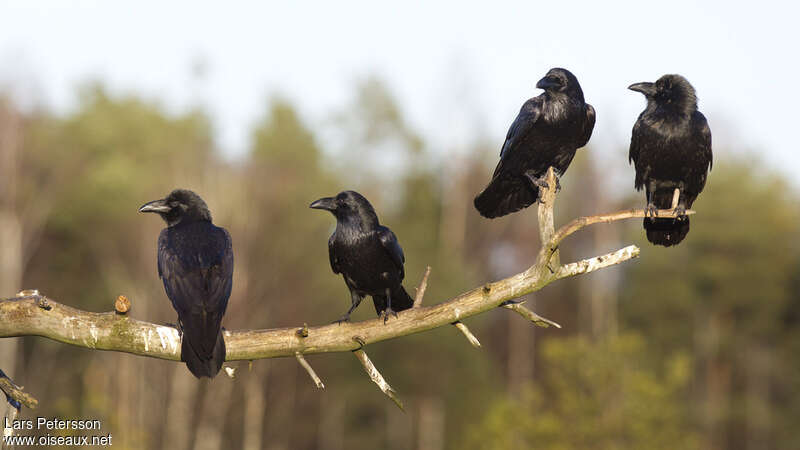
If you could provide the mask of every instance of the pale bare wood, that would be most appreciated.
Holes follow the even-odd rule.
[[[466,337],[466,338],[472,346],[476,348],[480,348],[481,346],[480,342],[463,322],[458,321],[452,324]]]
[[[38,407],[38,400],[24,391],[22,386],[18,386],[10,379],[4,376],[0,376],[0,390],[7,395],[21,404],[32,409]]]
[[[545,180],[548,185],[548,189],[540,189],[540,206],[538,209],[538,218],[540,241],[542,243],[550,242],[555,232],[554,227],[554,210],[556,194],[557,179],[553,167],[550,167],[547,172]],[[556,246],[554,247],[548,265],[559,266],[559,253]]]
[[[562,326],[554,321],[543,317],[537,314],[523,305],[523,302],[513,302],[501,306],[517,313],[524,318],[531,321],[536,325],[545,328],[552,326],[560,329]]]
[[[317,388],[322,389],[325,387],[323,383],[319,377],[301,353],[297,352],[295,356],[300,365],[305,369],[311,378],[314,382]]]
[[[413,307],[419,307],[422,303],[427,287],[428,279],[431,271],[431,267],[427,266],[426,270],[420,283],[416,291],[415,298],[414,297]]]
[[[404,411],[404,407],[402,402],[397,395],[395,391],[384,378],[369,358],[363,349],[359,348],[359,349],[352,351],[362,365],[365,371],[372,381],[380,388],[382,392],[394,402],[400,409]]]

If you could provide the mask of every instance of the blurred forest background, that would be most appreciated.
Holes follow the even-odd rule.
[[[690,236],[678,248],[656,248],[645,243],[640,220],[591,227],[569,238],[561,247],[563,261],[594,256],[634,242],[642,248],[641,258],[600,272],[558,282],[526,299],[535,311],[564,325],[562,330],[537,328],[509,311],[497,310],[466,321],[484,346],[476,351],[452,326],[371,346],[370,356],[407,404],[403,414],[367,379],[355,358],[346,353],[308,356],[327,388],[318,391],[294,359],[279,359],[227,364],[238,368],[235,380],[221,374],[211,382],[195,380],[183,364],[73,347],[33,336],[0,341],[0,367],[41,401],[39,410],[23,410],[20,417],[99,418],[117,449],[518,449],[800,449],[800,263],[800,194],[754,156],[715,147],[715,164],[705,191],[698,199]],[[223,325],[229,329],[265,328],[327,323],[339,317],[350,303],[343,281],[329,270],[326,242],[335,222],[330,215],[307,209],[311,200],[355,188],[372,200],[383,223],[394,229],[407,256],[405,287],[413,290],[428,264],[433,268],[425,303],[431,304],[528,267],[539,247],[535,208],[493,221],[480,218],[471,201],[489,179],[502,142],[471,142],[469,152],[431,149],[426,138],[404,119],[402,103],[380,79],[368,76],[355,83],[348,104],[331,113],[324,129],[338,136],[332,141],[303,121],[302,107],[279,95],[265,101],[263,115],[254,126],[248,154],[232,161],[215,147],[215,127],[203,109],[175,114],[149,98],[112,94],[99,83],[82,86],[78,108],[60,115],[38,108],[19,108],[8,95],[0,98],[0,296],[34,288],[64,304],[91,311],[109,311],[119,293],[131,298],[133,318],[162,323],[176,320],[156,273],[156,239],[163,222],[137,213],[137,207],[180,186],[198,191],[209,204],[216,224],[231,231],[235,254],[234,289]],[[644,196],[633,191],[633,168],[627,165],[627,146],[599,151],[590,145],[578,155],[564,178],[557,206],[557,225],[575,217],[643,205]],[[364,303],[354,315],[354,321],[374,317],[373,307]]]

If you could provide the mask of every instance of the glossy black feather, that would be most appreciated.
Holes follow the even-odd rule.
[[[636,171],[635,186],[637,190],[645,190],[648,200],[652,195],[653,205],[659,209],[671,209],[674,189],[680,189],[679,207],[690,209],[704,187],[713,162],[711,143],[711,132],[706,119],[697,109],[695,91],[686,79],[678,75],[665,75],[654,83],[640,83],[630,88],[646,95],[647,107],[640,115],[633,128],[629,156],[629,160],[634,163]],[[689,232],[690,222],[688,215],[677,219],[644,218],[643,224],[650,242],[657,245],[670,246],[680,243]]]
[[[583,147],[590,139],[595,121],[595,112],[592,106],[585,103],[582,90],[576,78],[568,70],[556,68],[550,70],[537,86],[544,86],[544,93],[525,102],[516,118],[510,127],[500,153],[500,159],[489,184],[474,200],[474,205],[481,215],[488,218],[499,217],[522,209],[534,203],[538,198],[538,190],[524,174],[529,171],[537,178],[544,176],[551,165],[560,177],[566,172],[578,148]],[[545,80],[553,80],[546,85],[542,85]]]
[[[221,322],[226,310],[232,288],[233,260],[232,241],[226,229],[214,226],[202,200],[193,193],[176,201],[171,199],[175,191],[163,202],[174,205],[171,209],[181,210],[172,216],[172,221],[167,219],[169,226],[161,232],[158,242],[158,271],[168,297],[178,315],[179,325],[182,331],[182,343],[181,358],[196,377],[213,377],[219,372],[225,359],[225,345],[221,330]],[[205,214],[197,214],[195,208],[205,209]]]
[[[347,320],[350,313],[360,302],[367,295],[372,296],[376,311],[379,315],[391,307],[392,311],[401,311],[413,307],[413,301],[403,287],[405,256],[394,233],[387,227],[380,225],[378,218],[369,202],[360,194],[354,191],[344,191],[335,197],[323,199],[313,203],[312,207],[331,211],[337,219],[336,229],[329,239],[328,244],[331,267],[334,273],[341,273],[350,292],[352,305],[343,320]]]

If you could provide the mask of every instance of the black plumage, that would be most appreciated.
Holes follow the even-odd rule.
[[[638,118],[633,128],[628,160],[634,163],[636,172],[635,185],[637,190],[645,189],[647,200],[647,216],[642,222],[649,241],[655,245],[670,246],[680,243],[689,232],[690,221],[684,210],[689,209],[705,186],[707,175],[712,165],[711,131],[703,114],[698,111],[695,90],[683,76],[670,74],[663,76],[654,83],[644,82],[631,85],[629,89],[642,93],[647,98],[647,106]],[[656,218],[656,210],[671,208],[675,188],[681,193],[675,211],[678,218]]]
[[[590,139],[595,122],[595,112],[593,107],[585,102],[582,90],[575,76],[566,69],[553,68],[537,83],[536,88],[544,89],[544,93],[525,102],[515,120],[509,129],[500,154],[500,160],[489,184],[474,200],[475,207],[483,217],[496,218],[526,208],[539,199],[539,187],[547,186],[544,178],[549,167],[553,166],[558,176],[562,176],[570,164],[578,148],[583,147]]]
[[[366,295],[372,296],[376,312],[386,320],[390,314],[413,307],[413,300],[403,287],[405,257],[394,233],[388,228],[381,225],[373,208],[366,198],[354,191],[343,191],[335,197],[322,198],[311,203],[310,208],[328,210],[336,217],[337,225],[328,242],[330,262],[333,272],[342,275],[351,295],[351,306],[347,312],[339,321],[347,321],[352,312]]]
[[[168,225],[160,234],[158,241],[158,271],[167,295],[178,315],[178,320],[182,333],[181,359],[196,377],[213,377],[219,372],[225,359],[225,344],[221,329],[221,323],[232,290],[233,258],[232,243],[229,233],[223,228],[213,225],[210,212],[204,201],[192,191],[179,189],[173,191],[164,199],[152,201],[142,206],[138,211],[158,213]]]

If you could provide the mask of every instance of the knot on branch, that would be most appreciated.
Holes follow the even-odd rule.
[[[129,311],[131,307],[131,302],[127,297],[123,295],[119,295],[115,302],[115,312],[121,315],[125,315]]]

